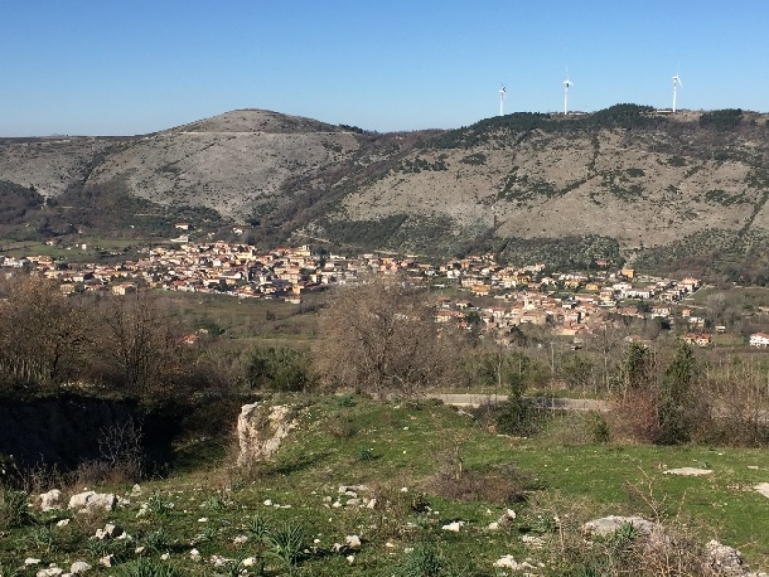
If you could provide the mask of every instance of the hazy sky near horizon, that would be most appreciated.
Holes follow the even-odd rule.
[[[672,101],[672,76],[678,68],[683,84],[678,97],[678,107],[695,109],[734,108],[769,111],[769,1],[765,0],[569,0],[423,0],[295,0],[287,3],[268,0],[4,0],[0,1],[0,136],[27,136],[58,134],[127,135],[161,130],[238,108],[260,108],[381,131],[460,127],[498,113],[500,83],[507,85],[505,112],[562,110],[567,65],[571,82],[570,109],[593,111],[624,101],[670,108]]]

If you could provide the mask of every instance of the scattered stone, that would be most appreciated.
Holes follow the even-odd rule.
[[[392,549],[397,547],[395,544],[390,541],[388,541],[387,543],[386,541],[385,547],[388,548]]]
[[[241,466],[270,459],[278,450],[283,440],[298,424],[297,420],[291,418],[292,410],[288,405],[277,405],[270,407],[258,402],[251,404],[243,405],[237,423],[237,432],[240,451],[237,462]]]
[[[495,531],[499,530],[500,524],[499,526],[499,522],[495,522],[497,521],[491,523],[487,526],[487,530],[491,531]]]
[[[366,508],[372,510],[376,508],[377,504],[377,499],[375,498],[371,498],[366,505]]]
[[[769,498],[769,483],[760,483],[755,486],[755,490],[760,494],[765,497]]]
[[[74,575],[86,573],[92,569],[91,565],[83,561],[77,561],[72,564],[70,569],[70,573]]]
[[[349,507],[360,506],[362,502],[361,501],[360,499],[356,498],[351,498],[346,501],[345,506]]]
[[[251,567],[255,565],[257,561],[255,557],[249,557],[244,559],[243,559],[240,564],[241,566],[246,567]]]
[[[57,489],[53,489],[49,491],[38,495],[35,500],[35,503],[39,508],[43,512],[61,508],[59,506],[62,494],[60,490]]]
[[[355,559],[356,558],[352,555],[348,555],[346,558],[347,561],[350,565],[354,563]]]
[[[202,517],[197,520],[198,523],[204,523],[208,522],[208,518],[206,517]]]
[[[57,577],[63,574],[63,570],[55,565],[46,569],[42,569],[36,573],[36,577]]]
[[[541,549],[545,546],[545,541],[540,537],[535,536],[531,535],[523,535],[521,538],[522,542],[529,547],[535,549]]]
[[[708,565],[717,575],[744,575],[748,573],[748,569],[743,560],[741,553],[734,548],[724,545],[716,540],[712,540],[706,544],[706,556]]]
[[[24,562],[25,566],[32,566],[41,563],[41,560],[36,558],[26,558]]]
[[[266,499],[263,503],[264,506],[268,506],[268,507],[273,505],[273,501],[270,499]]]
[[[145,551],[145,547],[143,546],[138,546],[140,547],[136,547],[134,551],[136,555],[140,555]]]
[[[535,567],[527,562],[519,563],[516,561],[512,555],[506,555],[494,562],[493,566],[496,568],[509,569],[513,571],[519,571],[525,569],[535,569]]]
[[[114,567],[116,563],[116,559],[114,555],[110,554],[101,558],[99,561],[100,564],[108,568]]]
[[[628,517],[611,515],[603,518],[593,520],[588,522],[583,525],[583,531],[587,534],[602,537],[613,535],[623,525],[630,524],[642,534],[648,535],[658,528],[657,524],[638,516],[630,516]]]
[[[408,493],[409,490],[408,487],[402,487],[400,490],[400,492],[404,493]]]
[[[136,497],[141,496],[142,492],[141,486],[139,484],[135,484],[132,488],[130,495],[132,497]]]
[[[102,494],[91,491],[88,491],[71,496],[68,505],[68,509],[73,510],[90,512],[99,509],[106,511],[112,511],[115,506],[117,500],[114,494]]]
[[[199,561],[201,557],[199,550],[195,548],[194,548],[189,552],[190,556],[193,561]]]
[[[681,476],[706,476],[712,474],[714,470],[708,469],[697,468],[691,467],[681,467],[683,468],[670,469],[665,471],[664,474],[676,475]]]
[[[216,567],[222,567],[231,563],[232,561],[231,559],[218,555],[212,555],[209,559],[209,563]]]
[[[359,549],[361,546],[361,541],[358,535],[348,535],[345,539],[346,546],[350,549],[355,550]]]
[[[463,521],[455,521],[442,526],[442,530],[454,532],[458,533],[462,526],[466,523]]]
[[[165,561],[170,559],[170,554],[167,552],[163,554],[160,557],[161,560]]]
[[[369,490],[369,486],[362,484],[357,485],[340,485],[338,489],[338,494],[345,495],[353,497],[357,497],[358,493],[365,492]]]
[[[342,503],[339,501],[335,501],[332,505],[333,508],[338,508],[342,507]]]
[[[107,524],[104,529],[97,529],[94,537],[100,540],[110,539],[114,539],[118,538],[124,534],[123,528],[117,525],[113,524]]]
[[[747,466],[747,468],[753,470],[758,470],[759,468],[759,467],[754,465],[751,465]]]
[[[66,518],[68,519],[62,519],[56,523],[56,526],[59,527],[63,527],[67,526],[70,522],[70,519]]]
[[[143,503],[140,507],[139,511],[137,513],[136,517],[138,518],[147,515],[149,512],[149,507],[148,503]]]
[[[238,535],[240,536],[236,536],[233,540],[234,545],[241,545],[247,542],[249,538],[245,535]]]
[[[510,509],[505,509],[501,516],[496,521],[497,528],[510,525],[516,518],[517,516],[514,510]]]

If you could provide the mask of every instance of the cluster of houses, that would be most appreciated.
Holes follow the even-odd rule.
[[[218,293],[245,299],[275,299],[300,304],[304,295],[336,285],[357,284],[370,274],[403,274],[418,282],[452,290],[444,292],[438,303],[436,321],[507,335],[512,327],[527,324],[546,326],[556,334],[575,338],[595,332],[619,317],[657,319],[665,323],[684,323],[687,331],[685,339],[694,345],[708,346],[713,335],[705,330],[705,319],[681,302],[702,287],[700,279],[688,277],[680,280],[636,275],[632,268],[612,269],[609,260],[597,259],[598,270],[590,273],[553,273],[542,263],[518,267],[501,265],[489,254],[451,260],[438,264],[421,262],[417,259],[368,253],[354,256],[313,253],[308,246],[263,250],[251,245],[218,241],[207,243],[184,242],[177,248],[164,247],[145,248],[138,259],[115,265],[103,264],[65,265],[47,256],[10,257],[0,256],[0,267],[26,269],[59,282],[63,293],[108,291],[123,296],[144,287],[195,293]],[[769,335],[756,333],[750,336],[750,345],[758,347],[769,347]],[[726,327],[710,327],[716,332],[722,332]]]

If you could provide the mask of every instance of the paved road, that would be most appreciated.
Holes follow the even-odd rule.
[[[606,401],[590,399],[548,398],[534,398],[536,403],[545,408],[562,410],[606,412],[610,410],[610,403]],[[446,404],[461,407],[478,407],[488,404],[498,404],[507,400],[507,395],[488,394],[430,393],[427,397],[441,400]]]

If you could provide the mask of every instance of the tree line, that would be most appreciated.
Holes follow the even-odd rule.
[[[583,339],[579,346],[551,337],[545,328],[519,326],[501,335],[483,330],[483,320],[468,312],[465,327],[436,321],[437,300],[428,288],[414,284],[405,277],[376,277],[355,287],[341,287],[331,292],[322,305],[307,312],[318,320],[311,346],[228,338],[218,331],[203,331],[183,317],[168,298],[147,291],[125,296],[62,295],[56,283],[31,276],[18,276],[0,281],[0,384],[6,391],[46,392],[75,387],[105,391],[155,402],[175,397],[265,391],[359,392],[384,397],[411,397],[432,389],[508,392],[509,402],[497,410],[496,422],[500,431],[529,435],[540,415],[529,399],[558,390],[610,400],[615,407],[605,425],[615,436],[666,444],[701,442],[753,445],[769,444],[764,412],[769,406],[766,360],[756,354],[728,355],[696,351],[653,322],[644,326],[613,321]],[[649,338],[638,341],[638,332]],[[635,341],[625,338],[635,332]]]

